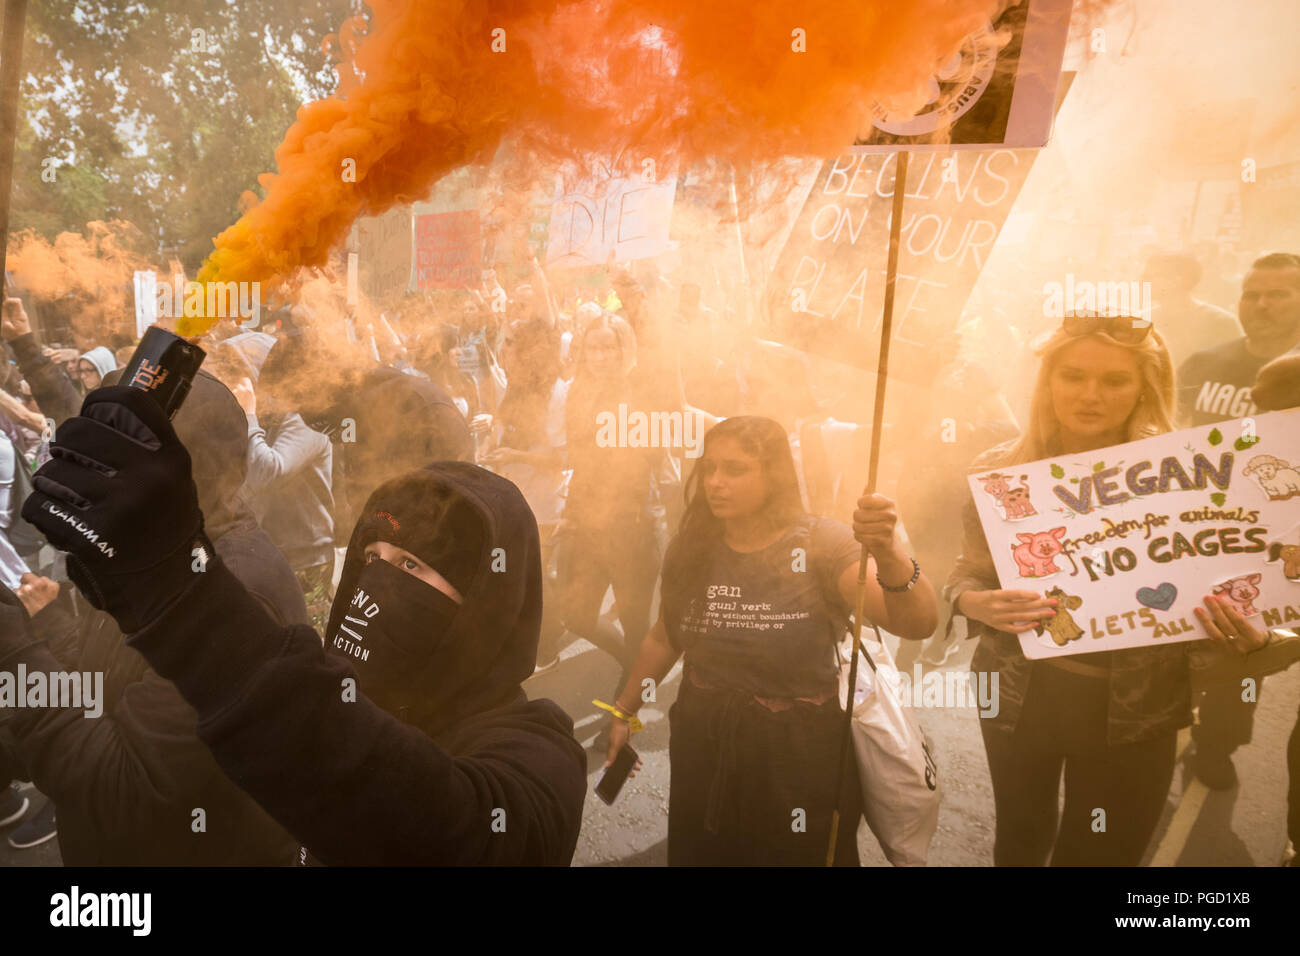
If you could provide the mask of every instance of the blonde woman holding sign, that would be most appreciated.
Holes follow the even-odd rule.
[[[971,669],[1000,674],[1000,700],[995,715],[981,721],[993,786],[997,815],[995,865],[1101,865],[1138,865],[1163,809],[1175,765],[1177,730],[1191,723],[1191,694],[1187,656],[1191,642],[1029,661],[1015,636],[1053,618],[1057,602],[1031,590],[1002,589],[972,500],[963,511],[964,543],[944,593],[980,640]],[[972,470],[1002,469],[1052,456],[1088,452],[1173,431],[1174,375],[1168,349],[1150,323],[1130,317],[1070,316],[1042,347],[1028,425],[1020,437],[978,456]],[[1227,606],[1208,596],[1197,615],[1210,638],[1245,653],[1268,639]],[[1058,814],[1061,773],[1065,776],[1065,806]]]

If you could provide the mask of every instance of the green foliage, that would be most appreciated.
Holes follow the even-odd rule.
[[[30,228],[52,239],[60,231],[82,231],[89,220],[125,219],[135,224],[156,246],[195,268],[211,248],[211,239],[237,218],[239,196],[247,189],[261,195],[256,176],[274,169],[273,153],[301,103],[329,95],[335,86],[334,71],[321,42],[358,9],[356,0],[33,0],[28,9],[10,230]],[[56,158],[55,182],[42,181],[43,159]]]
[[[1223,437],[1219,430],[1216,428],[1211,430],[1208,436],[1208,441],[1211,446],[1217,446],[1222,442]]]
[[[1053,463],[1050,467],[1051,476],[1057,479],[1062,479],[1065,475],[1065,471],[1060,465]]]

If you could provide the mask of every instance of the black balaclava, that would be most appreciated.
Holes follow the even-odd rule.
[[[434,736],[469,715],[511,703],[521,697],[520,685],[534,670],[541,615],[541,570],[536,521],[519,491],[511,482],[464,462],[440,462],[384,483],[367,500],[350,542],[326,633],[326,651],[346,657],[356,672],[359,690],[386,711]],[[365,563],[364,548],[375,541],[386,541],[417,556],[447,579],[464,598],[461,604],[407,572],[382,560]]]

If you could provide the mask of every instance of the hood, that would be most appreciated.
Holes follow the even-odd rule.
[[[204,520],[204,531],[213,542],[237,526],[257,522],[240,494],[247,470],[248,418],[230,390],[210,373],[200,370],[193,380],[191,390],[172,423],[191,458],[192,474]],[[116,384],[118,373],[114,371],[103,384]]]
[[[480,525],[479,554],[475,570],[467,578],[463,598],[436,650],[410,678],[420,683],[421,711],[400,716],[432,736],[472,715],[517,701],[521,683],[534,673],[542,610],[540,547],[536,520],[518,488],[506,479],[466,462],[438,462],[385,483],[370,496],[348,546],[326,636],[336,632],[353,596],[363,564],[364,540],[373,540],[370,519],[377,513],[414,517],[427,509],[444,508],[449,498],[457,500],[461,512],[475,515]],[[327,652],[337,653],[326,640]]]
[[[237,334],[220,342],[217,348],[222,350],[229,349],[237,358],[240,365],[253,382],[257,382],[262,368],[272,348],[277,342],[274,336],[261,332],[250,331]]]
[[[117,366],[115,355],[107,347],[99,346],[81,355],[79,359],[90,362],[98,371],[102,379],[115,370]]]

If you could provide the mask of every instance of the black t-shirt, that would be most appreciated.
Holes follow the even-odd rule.
[[[1250,391],[1259,370],[1271,360],[1253,355],[1246,350],[1246,338],[1242,338],[1194,354],[1179,368],[1177,377],[1180,424],[1184,427],[1207,425],[1230,419],[1254,416],[1258,412]]]
[[[830,518],[806,515],[774,544],[752,553],[738,553],[720,540],[714,543],[705,580],[701,581],[695,597],[676,613],[665,608],[665,622],[671,641],[685,653],[686,664],[698,670],[705,681],[764,697],[783,698],[817,697],[835,686],[838,671],[833,646],[844,633],[850,613],[839,596],[834,582],[860,557],[860,546],[847,525]]]

